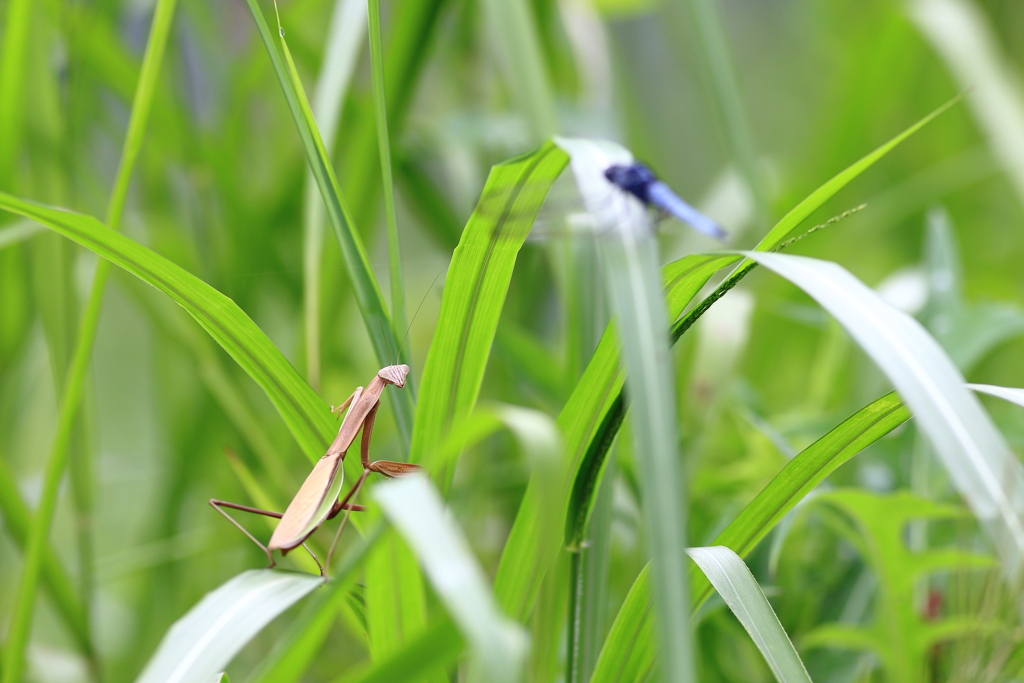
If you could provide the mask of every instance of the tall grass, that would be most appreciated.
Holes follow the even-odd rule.
[[[1010,134],[1020,53],[1007,30],[1024,16],[1015,5],[982,8],[967,0],[862,5],[691,3],[684,9],[617,2],[350,2],[90,4],[8,0],[0,27],[0,639],[0,680],[173,680],[330,681],[930,680],[963,676],[1005,681],[1019,675],[1017,616],[992,603],[1018,601],[1021,534],[1020,401],[1019,206]],[[369,457],[420,463],[429,476],[366,486],[327,583],[299,551],[266,572],[262,554],[205,505],[211,497],[282,510],[338,429],[329,408],[399,358],[413,367],[410,387],[385,390]],[[688,198],[721,214],[740,251],[723,251],[669,223],[656,238],[638,204],[594,230],[593,217],[624,198],[601,174],[628,147]],[[753,196],[755,221],[730,225],[727,208],[736,192]],[[972,32],[958,39],[942,21],[953,11],[972,18]],[[578,184],[591,218],[567,216]],[[330,521],[309,542],[324,553],[337,524]],[[591,106],[593,90],[614,93],[612,110]],[[350,483],[363,470],[354,451],[345,460]],[[964,107],[954,93],[983,75]],[[242,519],[260,539],[274,524]],[[735,295],[755,300],[754,306],[718,307]]]

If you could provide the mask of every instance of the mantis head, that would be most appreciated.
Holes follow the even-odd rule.
[[[382,368],[378,373],[377,376],[382,379],[385,383],[394,385],[400,388],[404,387],[407,376],[410,370],[408,365],[401,364],[399,365],[393,365]]]

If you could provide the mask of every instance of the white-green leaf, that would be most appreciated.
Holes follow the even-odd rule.
[[[1024,407],[1024,389],[983,384],[967,384],[969,388],[977,392],[983,393],[1000,398],[1004,400],[1018,405]]]
[[[811,679],[793,645],[764,594],[744,562],[735,552],[723,546],[689,548],[687,552],[712,584],[752,638],[780,683],[810,683]]]
[[[612,142],[594,140],[556,138],[556,143],[570,154],[570,164],[598,238],[602,269],[621,342],[623,361],[627,371],[626,389],[632,403],[631,421],[642,486],[642,502],[647,550],[651,559],[662,676],[667,680],[690,680],[693,672],[685,548],[685,483],[679,468],[677,418],[669,332],[656,239],[645,207],[635,198],[610,183],[603,173],[612,164],[629,164],[632,160],[631,152]]]
[[[1011,575],[1017,573],[1024,551],[1024,525],[1018,511],[1024,508],[1024,472],[996,427],[975,396],[965,388],[965,380],[943,349],[915,319],[887,305],[877,294],[837,264],[804,257],[771,253],[745,252],[746,256],[788,279],[806,292],[834,316],[887,376],[915,417],[916,423],[932,444],[955,486],[978,517],[994,536],[995,545]]]
[[[372,496],[382,507],[389,521],[396,527],[415,554],[439,597],[471,647],[475,658],[483,670],[484,680],[511,683],[519,679],[526,647],[525,635],[518,626],[501,615],[482,569],[474,557],[465,538],[450,516],[446,514],[442,500],[428,480],[422,476],[412,476],[379,485],[373,489]]]
[[[289,607],[324,583],[319,576],[281,571],[249,570],[236,576],[206,596],[170,628],[136,683],[186,683],[215,680],[216,675],[223,670],[239,650],[245,645],[267,624]]]

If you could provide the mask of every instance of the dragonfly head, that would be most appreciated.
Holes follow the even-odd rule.
[[[648,189],[657,179],[648,167],[641,163],[635,162],[628,165],[612,165],[604,171],[605,178],[615,185],[641,199],[644,203],[648,203]]]
[[[407,376],[410,370],[408,365],[402,364],[397,365],[393,365],[382,368],[378,373],[378,377],[388,384],[392,384],[400,388],[404,387]]]

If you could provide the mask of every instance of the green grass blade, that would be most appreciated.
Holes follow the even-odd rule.
[[[691,632],[689,627],[685,553],[686,543],[686,484],[679,467],[677,416],[671,354],[656,240],[646,208],[607,181],[602,171],[611,165],[633,163],[632,154],[614,143],[559,138],[556,143],[570,154],[572,171],[588,212],[596,219],[596,230],[604,232],[599,241],[603,277],[619,334],[623,360],[628,373],[625,383],[633,404],[632,430],[641,484],[645,546],[652,566],[662,675],[669,681],[691,680],[694,673]]]
[[[774,248],[814,211],[820,207],[840,190],[902,142],[960,101],[963,95],[958,95],[851,165],[846,168],[817,189],[787,213],[769,232],[754,249],[758,251],[766,251]]]
[[[795,457],[716,538],[713,543],[731,548],[741,556],[748,554],[786,514],[818,484],[843,463],[908,419],[911,415],[895,393],[882,397],[854,414]],[[612,626],[594,673],[593,683],[606,683],[638,680],[653,668],[655,654],[650,611],[652,600],[649,568],[645,567],[635,581]],[[711,593],[712,587],[702,572],[694,570],[691,574],[691,594],[695,611]]]
[[[365,0],[336,0],[323,61],[312,102],[312,111],[320,129],[325,149],[329,151],[333,149],[341,115],[342,106],[351,81],[366,30],[367,17]],[[303,309],[307,375],[307,380],[315,390],[319,390],[320,376],[320,331],[321,297],[324,230],[324,203],[311,170],[306,173],[303,201]]]
[[[559,417],[559,425],[565,437],[567,457],[574,463],[573,491],[566,517],[566,543],[571,549],[581,541],[583,528],[591,509],[605,455],[620,427],[625,411],[622,390],[624,379],[618,367],[618,341],[608,328],[584,374]],[[756,252],[777,249],[792,231],[813,212],[897,145],[958,101],[959,97],[951,100],[845,169],[818,188],[783,217],[755,247]],[[670,319],[677,319],[692,298],[714,273],[741,259],[728,255],[690,255],[663,268]],[[747,261],[673,327],[673,340],[678,340],[703,313],[750,271],[754,263]]]
[[[136,683],[181,683],[210,680],[227,665],[239,650],[268,623],[311,592],[325,584],[319,576],[278,571],[250,570],[236,576],[206,596],[170,628]]]
[[[386,516],[396,527],[415,554],[439,597],[472,649],[475,661],[484,680],[510,683],[519,680],[526,648],[526,637],[519,627],[502,616],[491,592],[485,574],[473,556],[463,535],[445,511],[439,494],[424,476],[412,476],[379,485],[372,490],[372,496],[382,507]]]
[[[362,673],[350,675],[337,679],[338,683],[399,683],[418,680],[424,670],[437,669],[449,669],[464,649],[464,641],[451,619],[446,617],[443,621],[429,627],[388,658]]]
[[[431,43],[445,9],[450,0],[421,0],[403,4],[401,10],[391,15],[386,43],[385,84],[387,92],[389,127],[396,140],[401,134],[405,119],[413,98],[420,74],[432,47]],[[369,102],[363,108],[357,108],[351,135],[346,140],[352,151],[345,155],[345,190],[352,201],[353,214],[358,225],[370,223],[378,204],[378,149],[376,141],[376,128]]]
[[[47,543],[43,553],[40,574],[58,612],[66,624],[77,646],[84,655],[91,658],[93,649],[85,611],[74,591],[72,583],[58,559],[51,544]],[[30,511],[19,493],[16,481],[8,469],[5,459],[0,456],[0,514],[3,518],[5,531],[19,548],[24,549],[26,544],[30,525]]]
[[[25,654],[30,635],[39,573],[58,498],[60,484],[67,463],[68,451],[99,321],[106,281],[109,276],[110,264],[101,260],[95,271],[89,296],[82,316],[61,399],[57,428],[45,468],[43,490],[39,506],[31,522],[23,566],[4,650],[3,683],[18,683],[22,678],[25,665]],[[142,68],[136,90],[118,172],[108,205],[111,233],[118,228],[130,178],[141,146],[153,101],[153,96],[174,14],[176,0],[159,0],[155,10]]]
[[[208,332],[264,390],[283,418],[305,454],[314,462],[322,455],[337,428],[326,405],[309,387],[267,337],[233,301],[175,264],[126,237],[110,230],[95,218],[38,204],[0,193],[0,208],[31,218],[87,248],[170,296],[204,327]]]
[[[427,624],[426,602],[422,575],[410,552],[397,536],[391,535],[376,548],[368,563],[367,608],[371,656],[376,660],[383,659],[422,631]],[[383,192],[387,240],[392,319],[392,330],[397,338],[407,328],[400,246],[396,213],[386,98],[380,10],[380,0],[369,0],[367,6],[371,69],[371,87]],[[416,384],[409,380],[407,390],[414,397]],[[440,681],[445,680],[442,672],[434,672],[431,678]],[[394,354],[402,354],[402,348],[394,347]],[[393,363],[404,362],[397,355]]]
[[[837,264],[803,257],[778,254],[755,254],[748,251],[747,256],[796,284],[833,315],[887,376],[915,415],[918,426],[931,443],[957,489],[982,523],[991,532],[1007,573],[1012,576],[1020,570],[1024,552],[1024,520],[1017,511],[1024,493],[1024,470],[977,398],[966,389],[962,375],[939,345],[916,320],[886,304],[878,295]]]
[[[547,71],[543,62],[543,53],[534,15],[526,0],[485,0],[483,6],[491,40],[489,42],[497,52],[496,57],[512,95],[512,101],[524,110],[524,116],[528,121],[534,140],[542,140],[557,132],[557,119],[553,95]]]
[[[256,0],[247,0],[250,9],[267,50],[298,131],[310,167],[319,187],[345,263],[365,325],[377,358],[382,366],[390,365],[389,350],[398,347],[378,283],[373,273],[362,241],[349,214],[326,150],[285,41],[280,38],[284,61],[276,48],[272,36]],[[397,392],[392,397],[391,403],[403,445],[408,446],[412,429],[413,402],[411,392]]]
[[[30,0],[12,0],[7,5],[2,44],[0,48],[0,131],[4,131],[0,138],[0,188],[13,189],[15,182],[15,169],[21,140],[25,106],[24,87],[28,49],[29,28],[35,4]]]
[[[385,219],[387,233],[392,312],[392,323],[396,336],[402,335],[407,326],[399,238],[395,203],[390,141],[386,103],[380,10],[380,0],[368,0],[369,35],[371,62],[371,83],[383,188]]]
[[[745,179],[755,200],[757,218],[766,225],[768,219],[762,179],[758,169],[757,160],[748,119],[745,112],[739,85],[730,54],[728,39],[719,14],[718,4],[712,0],[688,0],[686,4],[698,42],[709,81],[732,157]],[[670,17],[679,10],[669,11]]]
[[[729,548],[722,546],[689,548],[688,553],[720,594],[752,638],[780,683],[810,683],[810,678],[800,658],[764,594],[742,559]]]
[[[491,171],[477,207],[466,226],[449,268],[436,331],[423,369],[421,393],[432,398],[418,403],[410,460],[430,466],[429,457],[439,443],[443,443],[450,427],[470,414],[476,401],[517,254],[530,230],[550,185],[561,172],[567,161],[566,155],[549,142],[536,151],[496,166]]]

